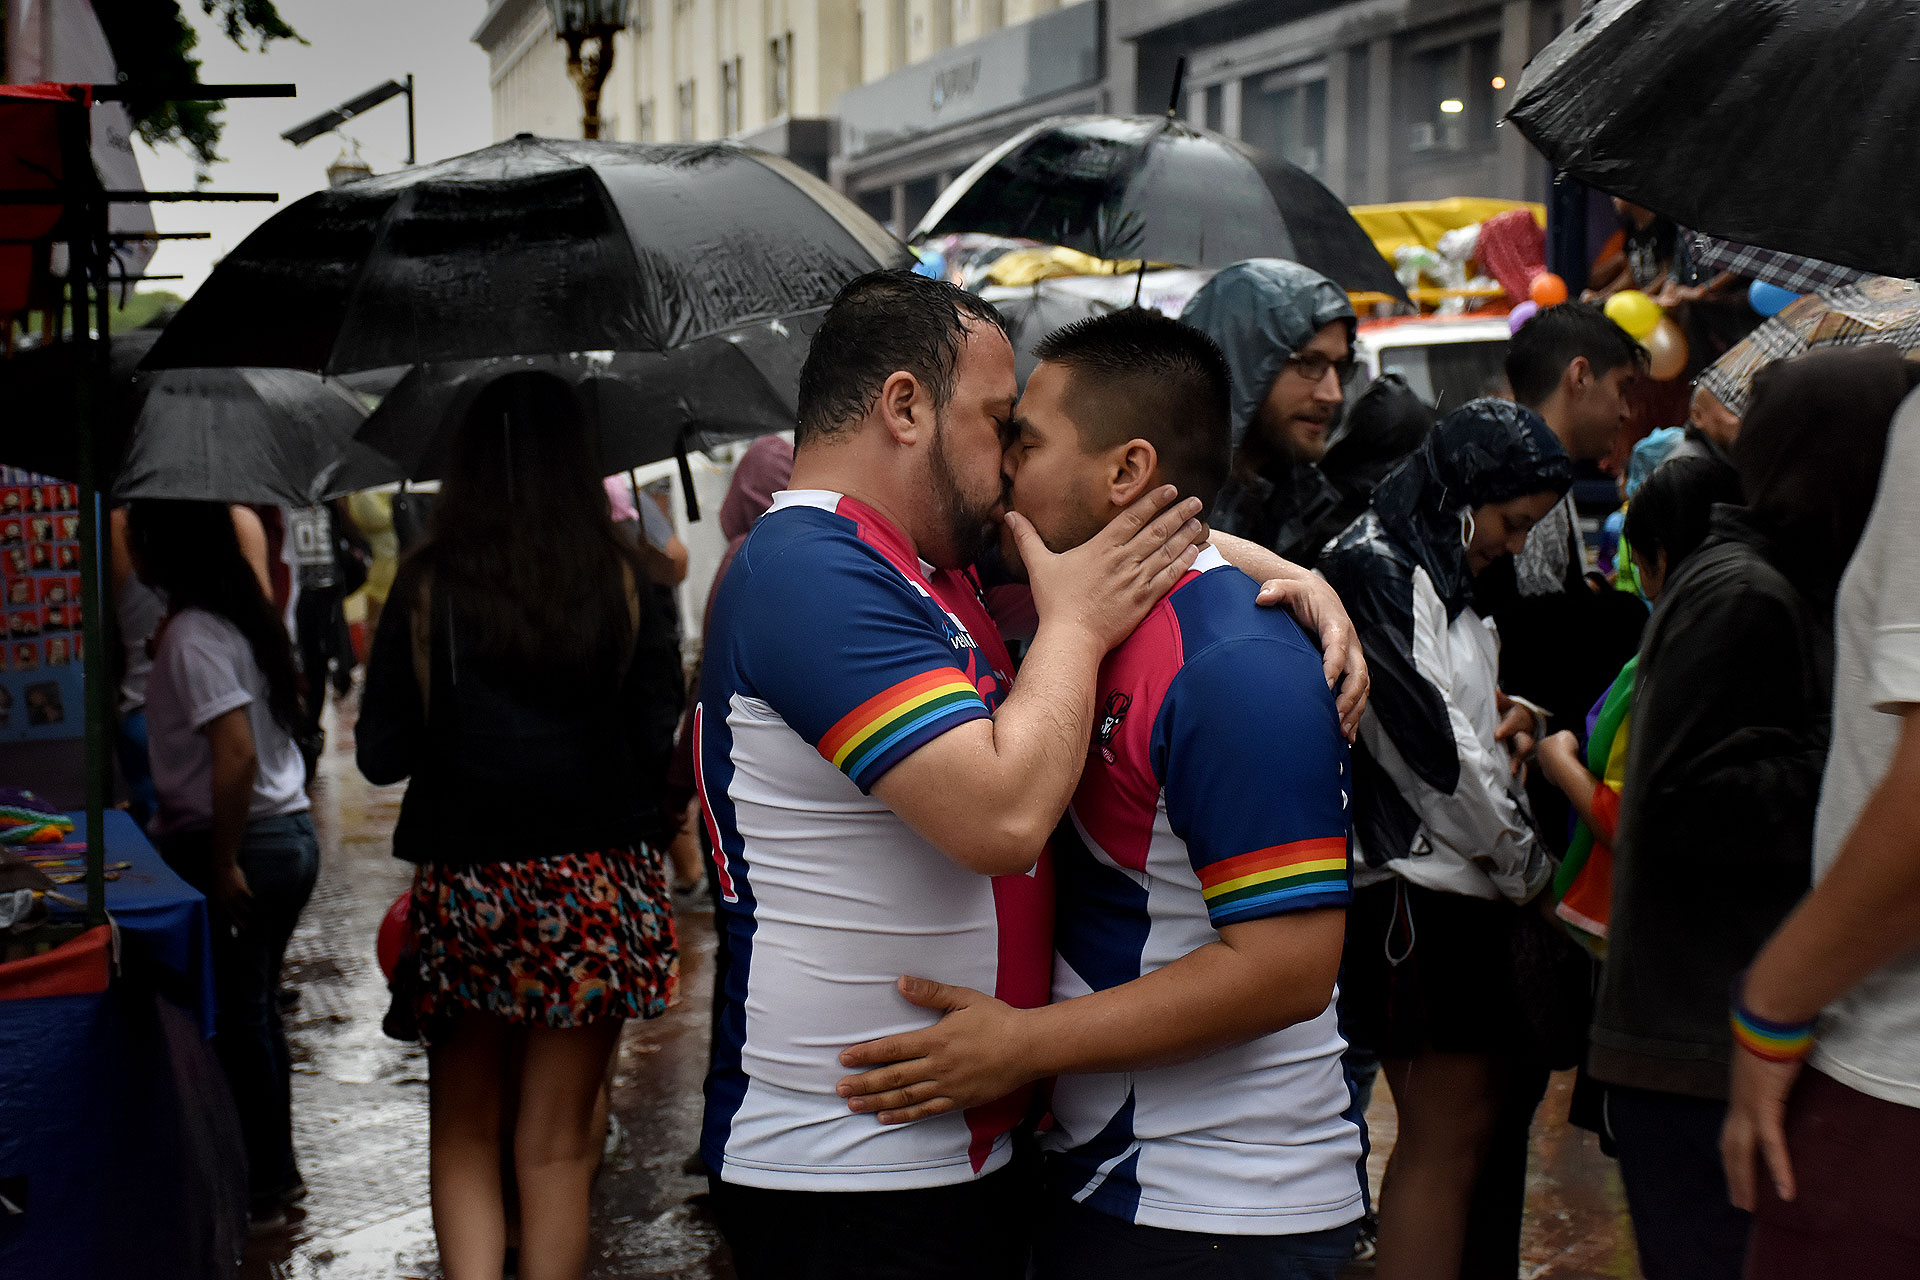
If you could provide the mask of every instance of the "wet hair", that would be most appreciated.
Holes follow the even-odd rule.
[[[874,405],[887,379],[897,372],[908,372],[927,388],[937,413],[951,401],[968,321],[981,321],[1005,333],[1005,321],[991,304],[951,284],[899,269],[867,273],[848,283],[836,296],[815,335],[799,378],[796,447],[838,433],[860,419]]]
[[[633,653],[634,631],[626,583],[644,583],[642,564],[610,520],[593,426],[581,398],[565,381],[547,372],[519,372],[486,383],[467,408],[457,429],[426,538],[409,556],[394,591],[419,591],[422,573],[432,573],[432,587],[471,628],[481,656],[500,665],[544,673],[616,678]]]
[[[1703,456],[1683,456],[1665,461],[1641,484],[1630,501],[1624,523],[1624,536],[1635,552],[1652,563],[1658,551],[1666,551],[1668,577],[1707,539],[1714,504],[1740,505],[1743,501],[1739,476],[1732,466],[1721,459]]]
[[[1627,363],[1644,370],[1649,357],[1645,349],[1595,305],[1582,302],[1569,302],[1538,310],[1510,339],[1505,360],[1506,375],[1516,401],[1535,409],[1551,397],[1570,362],[1584,356],[1598,378]]]
[[[1083,451],[1094,453],[1139,437],[1154,445],[1163,479],[1209,506],[1228,475],[1231,457],[1231,382],[1227,362],[1218,345],[1198,329],[1149,309],[1135,307],[1088,318],[1049,333],[1034,349],[1039,361],[1064,366],[1072,373],[1069,413],[1074,419]]]
[[[129,505],[128,536],[143,581],[165,595],[170,612],[196,607],[228,620],[246,640],[268,684],[268,708],[274,720],[291,734],[302,721],[299,680],[292,645],[283,621],[241,549],[230,508],[225,503],[160,499],[136,499]]]

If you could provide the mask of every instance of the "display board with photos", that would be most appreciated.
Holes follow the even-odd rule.
[[[0,645],[0,741],[72,738],[83,733],[80,517],[77,486],[0,466],[0,618],[4,618],[4,643]]]

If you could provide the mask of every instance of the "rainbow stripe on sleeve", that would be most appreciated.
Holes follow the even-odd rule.
[[[1342,836],[1296,841],[1238,855],[1199,869],[1199,876],[1210,919],[1216,926],[1305,908],[1345,904],[1349,899],[1347,840]]]
[[[898,749],[921,737],[925,730],[949,719],[974,719],[990,715],[973,684],[956,668],[942,668],[911,677],[863,702],[834,725],[818,742],[819,753],[863,787],[872,769]]]

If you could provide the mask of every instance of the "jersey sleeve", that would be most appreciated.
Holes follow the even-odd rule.
[[[1161,778],[1170,825],[1185,844],[1215,928],[1299,910],[1344,905],[1351,899],[1348,854],[1350,820],[1348,752],[1331,694],[1309,649],[1252,637],[1219,642],[1186,661],[1170,685],[1154,733],[1154,762]]]
[[[960,629],[944,623],[944,611],[883,559],[851,540],[820,538],[801,541],[751,569],[752,577],[731,620],[745,686],[865,793],[896,763],[952,728],[992,714],[957,660]]]

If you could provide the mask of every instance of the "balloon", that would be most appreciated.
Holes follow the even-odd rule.
[[[1782,287],[1759,280],[1754,280],[1749,287],[1748,300],[1753,310],[1763,317],[1770,317],[1778,313],[1801,296]]]
[[[1663,316],[1645,342],[1649,355],[1649,372],[1651,377],[1660,382],[1671,381],[1685,373],[1691,351],[1684,331],[1669,317]]]
[[[382,973],[390,980],[408,937],[411,894],[411,890],[400,893],[383,917],[378,929],[376,947],[377,960]]]
[[[1509,326],[1510,334],[1517,333],[1519,329],[1539,311],[1541,305],[1536,302],[1530,300],[1517,303],[1509,313]]]
[[[1540,307],[1550,307],[1567,301],[1569,295],[1567,286],[1563,278],[1551,272],[1541,272],[1533,277],[1529,287],[1530,299]]]
[[[1651,335],[1664,315],[1662,308],[1644,293],[1638,290],[1624,290],[1609,297],[1604,304],[1604,314],[1637,341],[1644,343]]]

